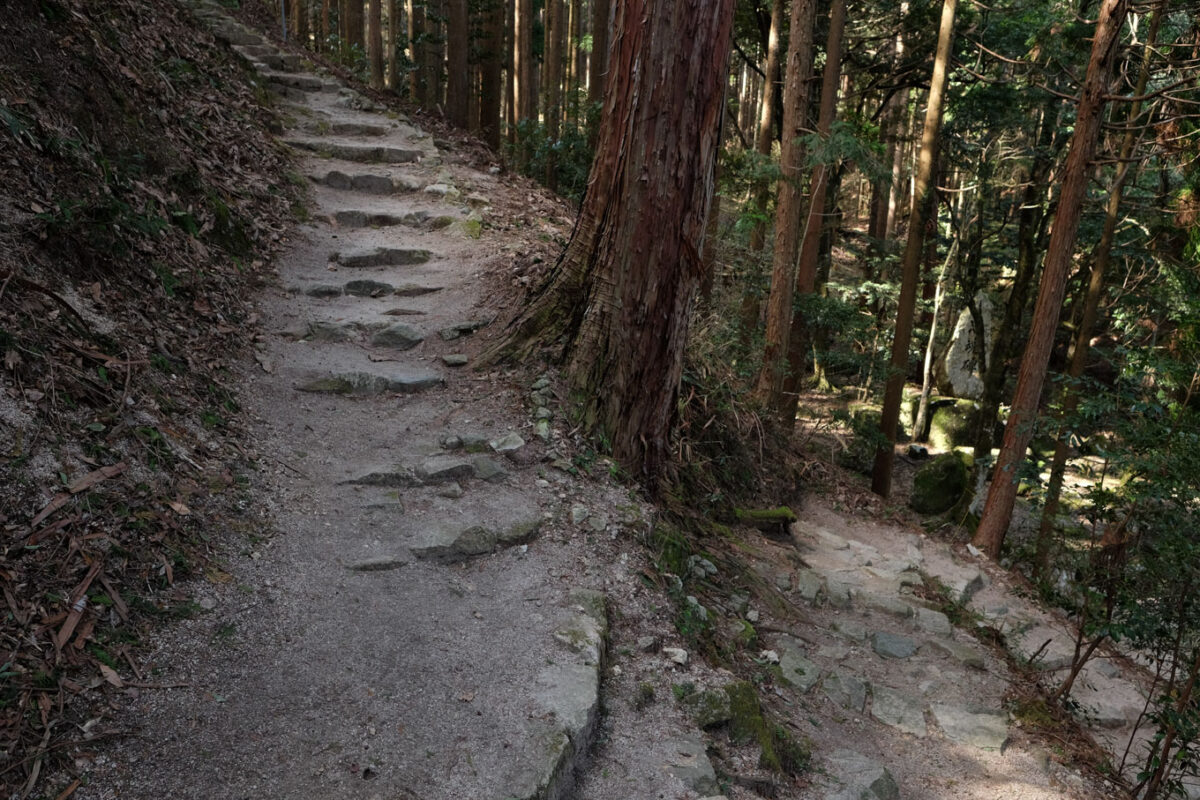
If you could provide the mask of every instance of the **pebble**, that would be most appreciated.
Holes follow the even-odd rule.
[[[579,505],[573,505],[570,511],[570,518],[572,523],[578,525],[588,519],[589,515],[589,511],[585,506]]]
[[[685,649],[672,647],[664,647],[662,650],[663,655],[673,662],[680,665],[685,665],[688,663],[689,655]]]
[[[461,498],[465,493],[464,489],[455,481],[442,487],[438,490],[437,494],[442,497],[453,499]]]

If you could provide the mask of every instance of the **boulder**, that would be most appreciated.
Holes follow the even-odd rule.
[[[948,451],[958,447],[968,447],[974,445],[973,437],[979,413],[978,403],[970,399],[948,397],[932,399],[930,413],[929,444],[936,449]]]
[[[968,478],[966,466],[957,454],[949,453],[937,457],[918,469],[914,477],[913,486],[909,501],[910,507],[921,514],[938,514],[950,510],[960,499],[967,488]]]
[[[979,373],[979,360],[973,319],[968,309],[963,309],[960,313],[946,349],[935,363],[934,374],[939,392],[957,397],[979,399],[983,392],[983,383]],[[981,293],[975,297],[983,320],[985,334],[989,347],[996,333],[995,316],[995,302],[985,294]]]

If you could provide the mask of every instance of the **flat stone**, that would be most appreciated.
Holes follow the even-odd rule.
[[[437,495],[450,499],[458,499],[464,496],[465,492],[460,484],[453,482],[444,486],[437,491]]]
[[[871,715],[882,723],[915,736],[922,737],[926,735],[926,724],[924,714],[924,701],[887,687],[873,686]]]
[[[579,505],[573,505],[570,510],[570,519],[573,524],[577,525],[581,524],[587,519],[590,514],[589,510],[585,506]]]
[[[835,703],[843,708],[860,713],[865,709],[868,689],[868,684],[853,675],[838,673],[828,673],[822,682],[821,687],[824,693]]]
[[[700,728],[711,728],[728,722],[731,718],[730,702],[728,694],[722,689],[711,689],[693,693],[683,698],[680,703],[684,710]]]
[[[534,415],[534,420],[550,420],[553,416],[553,412],[548,407],[542,406],[536,409]]]
[[[862,623],[856,620],[850,619],[841,619],[834,622],[832,626],[835,631],[856,642],[862,642],[866,640],[869,634],[867,627]]]
[[[950,590],[950,600],[965,605],[981,590],[988,585],[988,579],[979,569],[968,566],[948,565],[932,575]]]
[[[954,629],[945,613],[921,607],[915,607],[917,627],[927,632],[939,635],[950,635]]]
[[[352,571],[363,572],[373,572],[394,570],[406,566],[410,561],[406,558],[401,556],[385,555],[365,559],[348,564],[347,568]]]
[[[822,672],[819,666],[805,657],[802,647],[787,636],[779,645],[779,651],[780,657],[779,664],[783,680],[797,688],[802,693],[807,693],[815,686],[820,679]]]
[[[1008,716],[1005,712],[979,711],[946,704],[932,704],[933,717],[948,739],[956,743],[988,750],[999,750],[1008,735]]]
[[[951,658],[969,668],[981,670],[986,669],[986,663],[983,655],[974,648],[962,643],[945,639],[931,639],[925,642],[924,647]]]
[[[674,663],[681,665],[686,665],[689,659],[688,651],[682,648],[670,647],[663,647],[661,651],[666,658]]]
[[[416,557],[447,562],[453,562],[491,553],[500,547],[509,547],[525,543],[535,537],[540,528],[541,517],[531,517],[500,528],[493,528],[482,525],[465,525],[446,522],[433,522],[418,534],[417,541],[410,549]]]
[[[830,550],[848,550],[850,546],[847,540],[818,526],[810,526],[798,521],[794,526],[801,535],[811,538],[820,548]]]
[[[821,800],[900,800],[899,788],[890,772],[883,766],[860,754],[847,750],[838,750],[829,757],[830,767],[828,771],[840,781],[841,785],[825,794]]]
[[[280,140],[286,145],[297,149],[315,153],[323,157],[362,163],[375,163],[384,164],[409,163],[419,160],[424,153],[418,150],[398,147],[343,144],[321,139],[312,140],[289,137]]]
[[[911,657],[917,651],[917,643],[909,637],[882,631],[871,634],[871,644],[874,652],[884,658],[903,659]]]
[[[443,483],[473,477],[475,472],[473,461],[469,458],[452,455],[438,455],[425,459],[415,470],[416,477],[426,483]]]
[[[526,444],[523,438],[515,432],[511,432],[490,441],[489,445],[493,451],[499,454],[505,454],[517,451]]]
[[[492,482],[501,480],[508,475],[507,471],[499,463],[492,459],[480,456],[472,459],[472,465],[475,477],[481,480]]]
[[[711,795],[719,790],[715,772],[706,754],[706,747],[701,740],[689,737],[677,739],[668,743],[668,756],[666,766],[668,772],[678,778],[690,789],[702,795]]]
[[[388,295],[393,292],[393,285],[379,281],[367,280],[355,280],[347,283],[344,288],[344,293],[348,295],[371,297],[375,297]]]
[[[484,453],[489,451],[489,437],[479,433],[469,432],[459,434],[460,446],[468,452],[475,453]]]
[[[795,590],[798,595],[807,602],[815,605],[824,594],[824,579],[812,570],[806,569],[798,569],[795,574]]]
[[[396,465],[395,467],[375,470],[366,473],[359,477],[345,481],[346,484],[355,485],[374,486],[392,488],[404,488],[417,486],[421,483],[412,470],[401,465]]]
[[[913,606],[895,597],[867,592],[863,592],[858,596],[863,606],[871,610],[878,611],[897,618],[906,619],[913,616]]]
[[[460,354],[446,354],[442,356],[442,361],[446,366],[455,367],[465,366],[469,361],[468,355]]]
[[[469,320],[451,325],[439,331],[439,336],[446,341],[451,341],[471,334],[491,323],[492,319],[485,319]]]
[[[410,349],[421,343],[424,339],[424,334],[413,326],[403,323],[395,323],[375,333],[370,342],[377,347],[384,347],[401,351]]]
[[[327,284],[318,284],[305,289],[304,293],[308,296],[316,298],[324,298],[340,296],[343,294],[343,287],[339,285]]]
[[[840,609],[844,609],[848,608],[852,605],[853,599],[855,593],[853,588],[847,583],[826,577],[825,582],[825,586],[826,598],[830,606]]]
[[[414,297],[441,291],[442,287],[435,287],[410,283],[404,283],[394,287],[393,294],[397,296],[408,297]]]
[[[363,268],[387,266],[406,266],[422,264],[428,262],[432,256],[430,251],[417,248],[406,248],[381,247],[358,251],[333,253],[330,259],[347,268]]]
[[[539,419],[535,425],[535,434],[541,439],[547,443],[551,437],[551,429],[549,420],[545,419]]]
[[[309,323],[305,338],[315,341],[330,342],[346,341],[357,336],[357,328],[351,323],[324,321],[314,321]]]

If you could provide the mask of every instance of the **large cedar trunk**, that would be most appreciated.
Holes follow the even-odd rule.
[[[370,84],[372,88],[379,89],[383,88],[384,80],[384,56],[382,22],[382,0],[369,0],[367,43],[368,57],[370,69]]]
[[[997,558],[1011,519],[1018,485],[1018,470],[1032,436],[1042,390],[1076,242],[1082,205],[1086,193],[1091,161],[1101,126],[1116,45],[1127,10],[1126,0],[1104,0],[1101,6],[1086,77],[1078,105],[1077,114],[1040,286],[1032,324],[1020,370],[1003,442],[984,509],[973,542],[993,558]]]
[[[588,100],[592,105],[602,102],[605,74],[607,70],[611,8],[609,0],[592,0],[592,51],[590,56],[589,69]]]
[[[777,408],[781,407],[796,278],[795,268],[801,240],[800,219],[804,210],[801,180],[805,159],[805,150],[801,137],[805,136],[808,113],[809,81],[813,61],[812,42],[816,5],[815,0],[793,0],[784,97],[784,115],[781,148],[781,179],[778,184],[775,242],[770,292],[768,298],[766,339],[763,359],[756,390],[760,398]]]
[[[609,443],[617,460],[653,487],[667,459],[687,331],[701,272],[699,252],[712,192],[734,0],[618,0],[614,15],[614,33],[598,142],[587,191],[571,241],[539,295],[513,324],[510,338],[490,355],[523,356],[543,343],[560,345],[579,418],[587,429]]]
[[[484,36],[481,43],[480,68],[481,86],[479,102],[479,126],[481,138],[494,150],[498,150],[500,142],[502,77],[502,60],[504,52],[504,7],[498,0],[486,2],[482,11]]]
[[[362,47],[364,43],[364,9],[363,0],[344,0],[342,26],[343,48],[348,52],[351,47],[355,46]]]
[[[385,40],[385,47],[387,59],[387,69],[386,84],[388,88],[394,92],[398,92],[399,74],[398,49],[397,45],[400,40],[399,33],[400,18],[398,0],[386,0],[387,26],[387,34]]]
[[[545,131],[549,146],[546,161],[546,184],[553,191],[557,191],[557,168],[554,145],[558,140],[562,116],[562,96],[564,41],[566,26],[564,0],[547,0],[545,14],[545,32],[544,97]]]
[[[533,56],[533,0],[516,0],[514,14],[515,41],[514,46],[514,70],[516,78],[516,106],[515,117],[516,121],[535,119],[537,115],[537,96],[535,84],[536,65]]]
[[[428,34],[424,2],[420,0],[407,0],[408,34],[410,56],[416,66],[409,74],[411,96],[421,108],[429,108],[431,96],[430,87],[430,76],[427,69],[429,44],[425,41]]]
[[[450,123],[461,129],[467,129],[469,122],[469,20],[467,0],[449,0],[448,32],[447,37],[447,80],[446,113]]]

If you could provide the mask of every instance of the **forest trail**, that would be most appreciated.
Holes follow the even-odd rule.
[[[446,165],[430,134],[301,64],[228,18],[219,6],[200,3],[195,12],[254,66],[277,95],[287,124],[280,140],[298,151],[315,192],[311,221],[278,261],[280,286],[261,298],[265,340],[245,379],[243,402],[258,420],[259,460],[271,470],[256,490],[281,535],[263,538],[230,564],[231,580],[197,587],[198,616],[165,633],[151,659],[149,682],[178,688],[129,693],[124,715],[137,732],[100,753],[78,798],[495,798],[670,798],[779,796],[826,800],[1095,798],[1100,790],[1024,733],[1004,702],[1012,674],[1003,658],[951,623],[921,592],[923,575],[935,578],[1021,652],[1058,668],[1068,639],[1064,628],[970,558],[894,525],[862,523],[815,500],[786,542],[757,537],[747,545],[747,565],[788,613],[733,593],[713,617],[758,627],[756,643],[737,657],[777,679],[761,701],[795,736],[813,743],[813,768],[795,785],[761,768],[755,743],[726,734],[734,675],[685,653],[665,593],[644,580],[645,557],[629,537],[646,533],[650,513],[620,486],[579,476],[558,450],[566,441],[551,378],[470,371],[479,336],[497,317],[478,234],[497,176]],[[1133,722],[1138,695],[1117,668],[1101,662],[1086,675],[1085,698],[1119,710],[1096,720],[1117,741]]]

